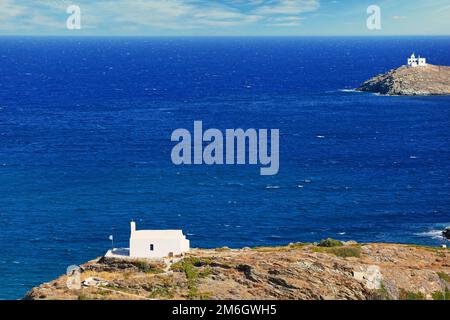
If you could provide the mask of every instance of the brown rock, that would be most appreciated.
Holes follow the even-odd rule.
[[[365,82],[356,90],[370,92],[388,95],[450,95],[450,67],[444,66],[429,65],[426,66],[413,68],[404,66],[381,75],[376,76]]]
[[[257,248],[245,251],[239,250],[222,251],[193,249],[185,259],[185,265],[191,263],[189,270],[177,268],[173,271],[154,274],[152,270],[140,269],[129,262],[95,260],[83,266],[80,280],[92,279],[108,285],[90,285],[75,290],[66,288],[67,277],[63,276],[33,289],[27,294],[26,299],[209,299],[340,299],[350,300],[373,299],[397,299],[412,296],[420,292],[422,297],[431,298],[435,292],[445,292],[445,287],[450,285],[443,279],[445,274],[450,275],[450,250],[441,248],[432,248],[390,244],[361,244],[361,256],[344,258],[333,248],[325,248],[309,245],[294,248],[290,247]]]

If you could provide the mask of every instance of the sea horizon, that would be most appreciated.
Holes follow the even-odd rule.
[[[297,38],[297,39],[304,38],[365,38],[369,39],[396,38],[446,38],[450,37],[450,34],[413,34],[407,35],[403,34],[395,35],[364,34],[356,35],[346,35],[338,34],[334,35],[330,34],[318,35],[254,35],[251,34],[247,35],[229,35],[225,34],[221,35],[220,34],[216,35],[168,35],[130,34],[126,35],[114,34],[84,34],[80,35],[76,34],[0,34],[0,37],[11,38],[17,37],[18,38],[24,37],[35,38],[96,38],[94,37],[103,38],[196,38],[200,39],[205,38],[272,38],[276,39]]]

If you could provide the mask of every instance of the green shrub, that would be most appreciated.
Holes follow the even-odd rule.
[[[354,257],[359,258],[361,255],[361,249],[358,245],[358,247],[337,247],[329,249],[329,251],[339,257],[345,258],[350,257]]]
[[[376,297],[374,297],[378,300],[391,300],[391,297],[388,290],[387,289],[384,283],[381,283],[380,287],[377,291],[376,289]]]
[[[345,245],[341,241],[329,238],[327,239],[319,241],[321,242],[317,245],[320,247],[339,247]]]
[[[189,292],[188,295],[190,300],[208,299],[210,294],[198,292],[197,283],[198,279],[207,277],[211,272],[211,268],[208,266],[212,263],[210,258],[204,258],[190,257],[182,260],[172,265],[171,269],[175,271],[180,271],[185,273],[187,280],[187,284]],[[200,272],[197,269],[197,267],[201,267],[206,266],[204,270]]]
[[[207,257],[192,257],[188,258],[189,262],[195,266],[198,267],[210,265],[212,261],[211,262],[211,258]]]
[[[134,265],[142,272],[156,274],[163,273],[164,271],[155,265],[143,260],[137,260],[139,261],[134,261],[133,264]]]
[[[182,272],[183,270],[183,261],[179,261],[177,262],[172,264],[170,268],[170,270],[178,272]]]
[[[437,274],[441,280],[445,281],[450,284],[450,277],[447,273],[443,272],[437,272]]]
[[[299,249],[302,248],[307,245],[307,244],[299,242],[295,242],[297,243],[293,243],[289,244],[289,248],[295,249]]]
[[[98,290],[100,291],[96,292],[98,295],[103,296],[107,296],[111,294],[109,291],[103,290]]]
[[[210,266],[206,266],[203,271],[199,272],[198,277],[200,278],[204,278],[208,277],[211,273],[211,268]]]
[[[420,292],[413,292],[409,291],[401,290],[399,296],[400,300],[425,300],[425,296]]]
[[[188,261],[185,261],[183,265],[183,270],[185,273],[187,279],[190,280],[195,280],[197,277],[198,273],[194,265]]]
[[[313,247],[311,248],[313,252],[330,253],[343,258],[354,257],[359,258],[361,255],[361,246],[359,245],[355,245],[353,246],[331,247]]]
[[[450,292],[448,288],[447,289],[446,287],[444,292],[437,291],[432,294],[433,300],[450,300]]]
[[[167,287],[163,286],[157,286],[153,288],[149,296],[149,298],[153,299],[158,298],[162,298],[169,299],[173,298],[173,293],[171,289]]]

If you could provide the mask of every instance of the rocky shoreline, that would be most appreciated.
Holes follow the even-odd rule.
[[[450,240],[450,227],[446,228],[442,233],[442,236],[448,240]]]
[[[193,249],[186,257],[167,259],[159,262],[142,260],[130,261],[101,258],[96,259],[81,266],[80,281],[81,286],[69,289],[66,275],[32,289],[24,299],[41,300],[57,299],[74,300],[97,299],[105,300],[130,299],[152,300],[157,299],[281,299],[285,300],[302,299],[306,300],[329,299],[356,300],[379,299],[422,299],[435,300],[450,299],[450,250],[446,248],[423,247],[410,245],[372,243],[368,244],[358,244],[354,242],[343,243],[333,240],[327,240],[317,244],[296,243],[281,247],[266,247],[235,249],[224,248],[214,249]]]
[[[429,65],[426,66],[413,68],[405,66],[392,70],[386,73],[374,77],[363,83],[360,87],[355,90],[359,91],[376,93],[386,95],[422,96],[439,95],[450,95],[450,67],[444,66]]]

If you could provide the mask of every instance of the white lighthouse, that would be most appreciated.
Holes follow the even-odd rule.
[[[408,67],[412,67],[413,68],[425,66],[427,65],[426,58],[423,58],[419,56],[417,59],[414,53],[413,53],[409,59],[408,57],[408,61],[407,63]]]

